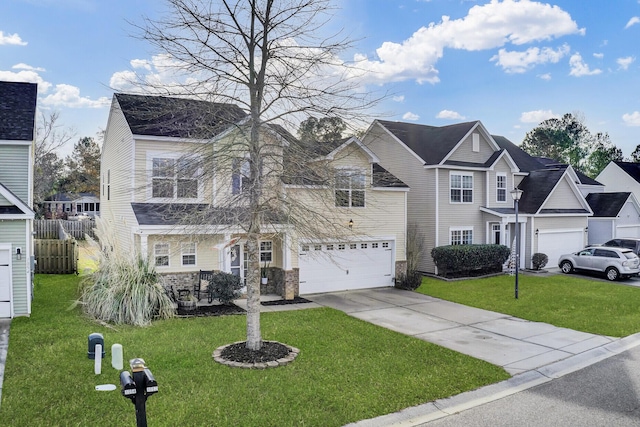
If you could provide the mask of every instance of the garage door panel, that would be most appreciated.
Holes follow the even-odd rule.
[[[540,230],[538,238],[538,252],[545,253],[548,257],[548,266],[553,267],[557,266],[557,262],[561,255],[578,251],[584,247],[584,231],[559,231],[561,232],[544,231]]]
[[[10,257],[10,250],[0,250],[0,318],[7,318],[11,317],[11,270],[9,265]]]
[[[309,250],[300,252],[299,262],[300,274],[300,293],[302,294],[374,287],[392,286],[392,242],[352,242],[347,244],[333,245],[331,250],[327,250],[327,245],[305,245]]]

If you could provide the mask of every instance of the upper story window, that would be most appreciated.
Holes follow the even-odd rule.
[[[473,174],[469,173],[451,172],[450,175],[450,203],[473,203]]]
[[[239,194],[247,190],[250,174],[250,165],[248,159],[238,158],[233,159],[232,172],[232,194],[235,195]]]
[[[496,174],[496,202],[506,202],[506,197],[507,179],[506,174]]]
[[[335,205],[338,207],[365,207],[365,175],[362,171],[344,170],[336,172],[335,179]]]
[[[163,157],[158,156],[151,159],[151,167],[152,171],[151,184],[151,198],[184,199],[197,199],[199,183],[198,176],[198,168],[195,159]]]

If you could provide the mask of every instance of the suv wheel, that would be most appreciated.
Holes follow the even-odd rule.
[[[572,272],[573,271],[573,267],[571,262],[569,261],[563,261],[560,266],[562,272],[566,274],[568,274]]]
[[[619,271],[615,268],[613,267],[609,267],[606,271],[606,276],[608,280],[613,281],[617,280],[620,276],[620,275]]]

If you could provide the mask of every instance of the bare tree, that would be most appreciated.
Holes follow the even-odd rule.
[[[64,164],[57,154],[57,150],[63,146],[75,136],[75,131],[71,128],[64,127],[59,124],[59,112],[52,112],[48,115],[41,111],[36,128],[36,134],[34,154],[34,206],[41,205],[45,198],[50,195],[55,191],[56,185],[64,170]]]
[[[360,89],[357,77],[363,73],[353,65],[341,61],[338,55],[351,46],[351,40],[338,34],[324,37],[324,28],[334,10],[329,0],[167,0],[168,9],[164,18],[146,20],[139,26],[140,36],[164,55],[173,75],[172,85],[139,75],[138,83],[151,93],[189,97],[219,103],[214,105],[235,104],[249,113],[243,120],[230,116],[226,138],[215,139],[212,145],[204,148],[193,147],[181,161],[184,171],[216,171],[216,206],[177,214],[192,224],[214,223],[227,226],[230,231],[238,227],[246,234],[248,259],[247,284],[247,347],[252,350],[260,349],[262,342],[260,327],[260,280],[259,237],[292,229],[298,238],[336,236],[351,232],[347,218],[326,216],[328,205],[335,211],[336,203],[358,203],[358,199],[345,198],[344,186],[365,188],[360,176],[347,171],[336,176],[323,160],[310,163],[312,159],[321,159],[329,145],[319,148],[299,143],[283,128],[310,116],[327,116],[339,118],[348,123],[363,119],[364,112],[378,101]],[[318,189],[314,192],[282,191],[283,184]],[[233,187],[229,195],[219,189]],[[187,166],[190,161],[198,162],[199,167]],[[165,123],[176,115],[166,114]]]

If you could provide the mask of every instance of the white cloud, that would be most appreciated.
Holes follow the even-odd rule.
[[[465,119],[465,116],[463,116],[457,112],[449,110],[441,110],[436,116],[436,118],[442,119],[453,120],[461,120]]]
[[[634,16],[628,22],[625,27],[625,29],[627,29],[632,26],[636,24],[640,23],[640,17]]]
[[[525,51],[520,52],[516,51],[508,51],[505,49],[500,49],[497,55],[494,56],[489,60],[494,61],[504,69],[507,73],[523,73],[539,64],[552,63],[557,63],[560,59],[568,54],[570,50],[569,45],[565,44],[556,50],[546,47],[541,49],[537,47],[530,48]]]
[[[47,71],[43,68],[30,66],[30,65],[22,63],[20,63],[13,66],[12,65],[12,69],[17,69],[34,71],[39,72],[43,72]]]
[[[623,114],[622,118],[626,125],[631,126],[640,126],[640,112],[638,111],[634,111],[633,113],[629,114]]]
[[[619,68],[623,70],[627,70],[631,64],[635,61],[634,57],[628,56],[630,57],[618,58],[616,61],[619,66]]]
[[[404,95],[399,95],[401,96],[393,96],[392,99],[393,101],[398,102],[403,102],[405,98]]]
[[[38,92],[41,94],[48,92],[51,86],[51,83],[45,81],[36,71],[32,70],[24,70],[17,72],[0,70],[0,81],[22,82],[37,83],[38,85]]]
[[[42,105],[61,107],[82,108],[100,108],[110,106],[110,99],[106,97],[102,97],[96,100],[92,100],[87,97],[80,97],[80,88],[66,84],[59,84],[55,86],[54,92],[41,100]]]
[[[16,33],[14,34],[9,34],[5,35],[2,30],[1,32],[0,30],[0,45],[20,45],[22,46],[27,45],[27,42],[22,41],[21,37]]]
[[[419,115],[415,114],[411,112],[406,112],[402,117],[403,120],[415,121],[419,120]]]
[[[597,69],[591,70],[587,64],[583,60],[579,53],[575,53],[575,54],[571,56],[569,62],[571,69],[569,75],[579,77],[587,75],[595,75],[600,74],[603,70]]]
[[[131,66],[135,69],[140,69],[140,68],[148,70],[151,70],[151,65],[149,61],[148,60],[134,59],[130,61]]]
[[[489,4],[473,6],[464,18],[452,20],[447,16],[443,16],[441,21],[419,29],[409,38],[400,43],[392,42],[384,42],[376,51],[378,59],[370,59],[360,53],[354,57],[358,66],[370,71],[370,79],[376,82],[399,81],[414,79],[420,83],[428,82],[435,83],[439,81],[438,71],[434,66],[442,56],[445,48],[461,49],[471,51],[493,49],[509,44],[520,45],[536,41],[549,40],[570,34],[584,34],[585,30],[578,27],[569,14],[559,7],[528,0],[491,0]]]
[[[548,81],[552,78],[550,73],[546,73],[538,75],[539,78],[543,80]]]
[[[523,112],[520,118],[520,122],[525,123],[540,123],[548,119],[553,118],[558,118],[559,116],[555,114],[550,110],[533,110],[535,111]]]
[[[604,54],[602,53],[594,53],[593,56],[598,59],[602,59],[604,58]]]

